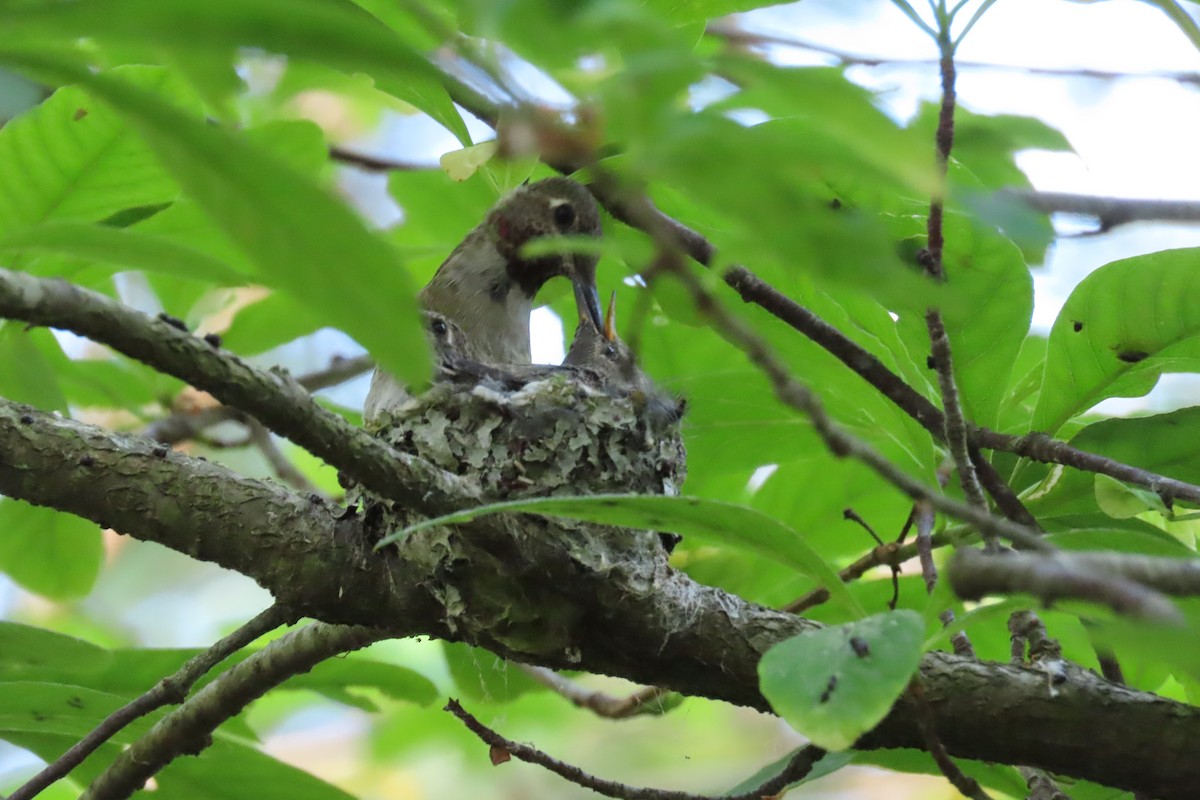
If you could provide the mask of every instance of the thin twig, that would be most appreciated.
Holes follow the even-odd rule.
[[[325,498],[325,494],[303,474],[279,448],[273,439],[270,431],[253,417],[247,417],[246,422],[249,432],[249,442],[257,448],[280,480],[297,490],[307,494]]]
[[[588,689],[548,668],[518,663],[520,670],[532,679],[562,696],[576,706],[590,711],[600,717],[612,719],[623,719],[639,715],[655,715],[663,713],[668,707],[659,701],[671,693],[668,689],[660,687],[646,687],[623,697],[619,697],[603,692]]]
[[[937,733],[934,715],[925,696],[923,687],[919,678],[914,678],[909,687],[908,693],[914,702],[915,716],[925,741],[926,748],[942,773],[961,794],[974,800],[992,800],[989,796],[975,779],[967,775],[954,763]]]
[[[923,578],[928,593],[932,594],[938,580],[938,573],[932,552],[932,533],[935,522],[935,516],[929,504],[922,501],[914,503],[913,518],[917,532],[915,541]],[[973,647],[965,631],[960,630],[951,635],[952,650],[957,654],[971,659],[976,657]],[[949,627],[956,620],[952,610],[947,608],[939,612],[939,619],[945,627]],[[945,475],[944,471],[940,471],[939,476]]]
[[[404,162],[387,157],[375,156],[335,145],[331,145],[328,149],[329,154],[332,159],[341,163],[371,172],[410,171],[426,171],[439,169],[437,164],[425,164],[414,162]]]
[[[491,748],[493,763],[498,764],[506,760],[505,755],[540,766],[572,783],[606,796],[626,800],[714,800],[718,797],[728,800],[760,800],[777,794],[809,773],[816,762],[825,755],[825,750],[811,746],[802,748],[780,774],[751,791],[736,795],[707,796],[678,791],[636,787],[596,777],[573,765],[560,761],[533,747],[506,739],[483,724],[461,706],[457,700],[450,699],[444,709],[454,715],[473,733]]]
[[[938,63],[937,59],[913,59],[876,57],[855,53],[812,41],[779,34],[748,31],[738,27],[728,18],[708,24],[706,33],[734,43],[753,46],[780,46],[806,50],[828,56],[845,65],[869,67],[915,67],[923,70]],[[1035,75],[1102,80],[1151,79],[1167,80],[1185,84],[1200,84],[1200,72],[1163,71],[1129,72],[1079,68],[1032,67],[1027,65],[966,61],[956,61],[960,69],[1009,71]]]
[[[1133,557],[1112,553],[987,553],[969,548],[959,548],[947,563],[947,576],[956,594],[964,599],[975,600],[991,594],[1030,594],[1049,604],[1059,599],[1074,598],[1106,605],[1118,613],[1169,624],[1180,624],[1184,619],[1179,609],[1157,590],[1177,594],[1196,594],[1199,570],[1195,561],[1145,557]]]
[[[339,626],[316,622],[287,634],[223,673],[177,709],[154,725],[152,729],[119,755],[116,761],[95,780],[79,800],[122,800],[143,787],[147,780],[180,755],[199,752],[211,743],[211,733],[220,724],[240,712],[251,702],[294,675],[308,671],[321,661],[339,654],[362,648],[387,635],[381,630],[356,626]]]
[[[953,365],[952,348],[940,311],[936,308],[929,308],[926,313],[926,321],[931,343],[931,354],[942,398],[943,410],[943,436],[958,472],[965,499],[973,506],[986,510],[987,503],[969,451],[968,426],[961,404]],[[954,119],[956,103],[954,49],[948,29],[943,26],[938,35],[942,97],[940,105],[935,147],[938,185],[931,200],[927,223],[928,257],[925,261],[926,272],[936,281],[944,281],[944,230],[943,225],[947,172],[954,139]],[[994,537],[983,535],[990,548],[995,546]]]
[[[29,800],[66,775],[115,734],[132,722],[165,705],[181,703],[197,680],[226,658],[249,644],[264,634],[290,621],[291,614],[283,607],[275,603],[231,633],[190,659],[173,674],[162,679],[150,690],[111,714],[82,739],[8,796],[8,800]]]

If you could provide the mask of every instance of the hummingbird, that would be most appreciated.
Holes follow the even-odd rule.
[[[633,352],[619,337],[616,330],[616,293],[612,292],[603,322],[599,327],[581,309],[573,342],[563,362],[563,366],[586,370],[596,375],[602,388],[610,393],[630,397],[638,409],[655,427],[678,422],[686,410],[686,400],[659,389],[640,367]]]
[[[423,307],[454,327],[456,344],[480,362],[498,365],[531,363],[529,319],[536,294],[549,279],[563,275],[572,281],[580,316],[586,316],[597,331],[604,326],[595,279],[597,256],[591,253],[565,252],[526,257],[520,253],[525,244],[547,236],[601,236],[600,215],[595,201],[586,187],[568,178],[556,177],[521,186],[501,200],[449,255],[418,296]],[[409,393],[388,374],[376,369],[364,408],[364,418],[369,423],[406,400]]]

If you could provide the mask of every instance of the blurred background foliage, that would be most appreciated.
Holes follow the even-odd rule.
[[[756,0],[444,0],[440,2],[211,0],[203,4],[149,0],[26,1],[0,9],[0,253],[7,268],[65,278],[150,312],[169,314],[255,363],[309,374],[364,352],[412,380],[429,373],[414,293],[503,192],[553,172],[544,164],[592,148],[606,170],[646,190],[663,210],[705,234],[716,247],[715,267],[742,264],[825,319],[939,405],[922,313],[932,301],[943,307],[967,414],[975,423],[1018,434],[1036,428],[1194,483],[1200,421],[1194,410],[1094,423],[1101,400],[1147,394],[1163,372],[1196,372],[1199,325],[1192,249],[1137,257],[1102,268],[1078,286],[1052,329],[1032,331],[1034,275],[1056,238],[1050,220],[995,197],[998,188],[1031,186],[1017,156],[1032,149],[1070,154],[1066,136],[1034,117],[959,109],[946,224],[946,287],[930,287],[917,266],[930,194],[935,191],[933,102],[900,115],[843,64],[794,66],[761,42],[728,34],[754,29]],[[427,641],[384,642],[296,678],[220,729],[215,748],[171,765],[157,780],[169,798],[591,796],[527,765],[489,766],[483,746],[438,707],[451,694],[511,738],[543,745],[558,757],[619,781],[717,793],[790,752],[801,740],[781,720],[693,698],[661,715],[614,722],[592,718],[485,652]],[[15,786],[110,711],[270,602],[249,580],[52,511],[0,500],[0,528],[0,685],[0,793]],[[645,371],[687,399],[688,495],[747,505],[787,525],[836,570],[871,550],[868,534],[841,516],[850,507],[886,539],[896,538],[910,510],[904,497],[858,463],[830,458],[804,418],[777,403],[766,378],[708,328],[678,284],[643,280],[651,249],[643,235],[606,217],[600,291],[616,291],[623,336],[637,344]],[[0,395],[120,430],[144,432],[167,419],[219,417],[212,399],[99,345],[8,322],[0,328]],[[946,455],[917,424],[819,346],[725,292],[719,295],[823,399],[833,416],[913,475],[932,484]],[[1116,517],[1099,501],[1093,479],[998,455],[994,461],[1063,547],[1193,556],[1195,523],[1172,521],[1151,503]],[[1094,609],[1063,608],[1044,615],[1070,659],[1095,667],[1091,637],[1107,630],[1134,686],[1184,699],[1195,689],[1200,651],[1165,647],[1155,632],[1108,626]],[[752,550],[686,539],[672,558],[695,578],[768,605],[783,605],[816,586],[814,578]],[[283,440],[263,451],[235,418],[202,428],[176,446],[241,470],[339,496],[333,471]],[[849,768],[796,790],[795,797],[953,797],[924,754],[897,751],[853,756],[896,772]],[[964,608],[945,592],[927,599],[918,573],[904,570],[898,605],[927,615],[954,607],[983,658],[1007,659],[1006,605]],[[541,359],[555,361],[575,318],[570,293],[552,281],[534,318]],[[506,114],[501,158],[478,146],[496,135],[446,92],[461,81],[476,89],[481,105],[534,108],[533,123]],[[885,609],[893,587],[888,572],[875,570],[848,588],[868,614]],[[320,392],[320,400],[356,422],[366,384],[363,376]],[[997,795],[1024,793],[1012,768],[967,765]],[[44,797],[70,797],[113,755],[110,745]],[[896,9],[879,1],[819,12],[866,19]],[[846,607],[827,603],[807,613],[829,623],[849,621]],[[87,690],[79,709],[47,717],[42,710]],[[1069,788],[1076,800],[1120,795],[1081,784]],[[584,683],[618,693],[634,687],[584,675]],[[1115,347],[1146,354],[1135,365],[1111,357]],[[276,450],[295,467],[283,474],[267,455]],[[538,123],[556,114],[573,128]]]

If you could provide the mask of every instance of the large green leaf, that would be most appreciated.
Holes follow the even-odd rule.
[[[323,62],[350,72],[361,71],[375,76],[383,88],[433,116],[466,144],[471,143],[463,122],[429,63],[382,23],[352,3],[320,0],[292,0],[283,15],[273,0],[212,0],[201,5],[181,0],[85,0],[81,2],[43,2],[0,13],[0,41],[25,45],[29,39],[61,42],[84,36],[117,43],[138,45],[148,41],[187,58],[214,52],[227,58],[237,48],[255,48]],[[211,67],[213,62],[191,60],[186,63]]]
[[[925,624],[920,614],[910,610],[897,610],[849,623],[800,634],[774,645],[759,662],[759,675],[763,694],[786,721],[815,744],[829,750],[844,750],[883,719],[916,672],[921,657]]]
[[[102,219],[122,209],[168,201],[178,194],[178,185],[159,165],[152,152],[118,112],[97,103],[79,87],[60,88],[49,99],[0,128],[0,234],[7,234],[46,220],[94,221]],[[161,69],[130,67],[116,71],[124,80],[181,104],[187,96]]]
[[[62,734],[78,737],[86,735],[108,716],[126,703],[126,698],[82,686],[38,681],[0,682],[0,736],[10,732],[25,732],[47,734]],[[153,722],[153,717],[142,717],[113,735],[112,742],[128,744],[147,731]]]
[[[0,324],[0,395],[10,400],[33,405],[46,410],[67,411],[67,402],[55,367],[62,354],[50,333],[44,330],[31,330],[22,325],[9,321]]]
[[[1200,371],[1200,249],[1179,249],[1148,254],[1110,263],[1086,277],[1071,294],[1051,329],[1043,387],[1053,387],[1053,391],[1042,389],[1031,429],[1053,435],[1071,418],[1109,397],[1134,397],[1143,395],[1153,387],[1162,372]]]
[[[29,68],[67,75],[86,84],[89,92],[117,108],[150,144],[163,163],[230,238],[252,258],[263,282],[286,289],[363,344],[394,374],[412,383],[423,383],[429,372],[428,348],[416,309],[415,290],[395,249],[367,230],[363,222],[343,203],[269,152],[226,130],[209,125],[112,75],[85,75],[65,62],[13,51],[7,58]]]
[[[830,565],[794,530],[755,509],[701,498],[640,495],[596,495],[583,497],[552,497],[495,503],[424,521],[384,538],[380,546],[420,529],[469,520],[485,514],[517,511],[584,520],[604,524],[673,532],[716,546],[736,546],[779,561],[800,572],[815,578],[828,588],[833,598],[859,617],[864,613]]]
[[[103,669],[112,661],[112,655],[108,650],[79,639],[32,626],[11,622],[0,621],[0,682],[9,681],[19,678],[30,679],[47,670],[56,670],[65,673],[94,673]]]
[[[95,524],[73,515],[11,499],[0,500],[0,569],[27,589],[54,599],[67,599],[85,595],[94,583],[103,561],[103,549],[100,530]],[[90,468],[74,464],[63,464],[63,470],[85,470]]]
[[[0,252],[41,252],[66,255],[108,265],[114,272],[132,269],[150,271],[208,281],[222,285],[238,285],[245,282],[246,276],[223,262],[197,250],[134,228],[118,228],[74,222],[48,222],[16,230],[0,238]],[[61,273],[61,266],[57,264],[50,268],[34,262],[29,271],[56,275]]]

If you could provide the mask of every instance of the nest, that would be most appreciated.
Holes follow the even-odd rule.
[[[489,502],[539,496],[613,493],[678,494],[686,473],[686,454],[680,430],[682,402],[666,394],[612,390],[588,369],[542,366],[501,368],[462,362],[444,369],[430,389],[379,415],[370,430],[396,447],[477,484],[480,495]],[[368,495],[351,491],[350,499],[364,499],[368,512],[380,513]],[[388,519],[385,527],[412,523],[399,508],[391,509],[406,519]]]

